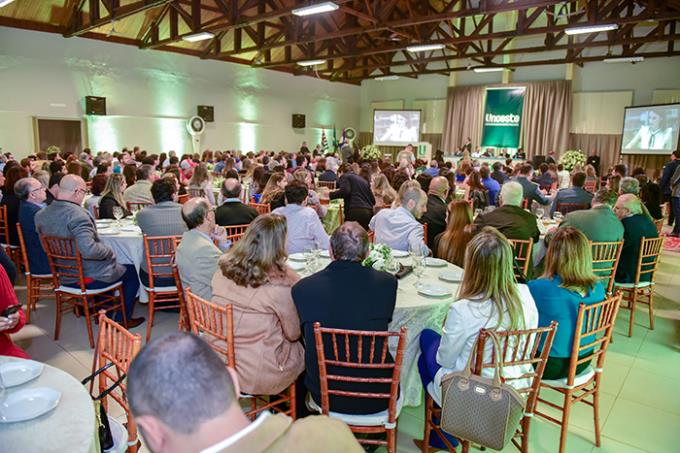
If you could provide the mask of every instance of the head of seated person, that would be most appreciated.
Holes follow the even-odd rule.
[[[151,188],[151,193],[155,204],[166,202],[177,202],[177,184],[175,179],[163,177],[153,182]]]
[[[287,205],[304,205],[309,193],[307,186],[303,181],[298,180],[294,180],[285,187],[285,197]]]
[[[644,213],[640,199],[636,195],[630,194],[624,194],[619,196],[615,205],[614,210],[618,218],[621,220],[628,217]]]
[[[602,206],[606,206],[613,210],[615,205],[618,198],[618,194],[615,191],[603,188],[598,191],[594,194],[591,204],[593,208]]]
[[[241,183],[235,178],[226,178],[222,184],[222,196],[225,200],[237,198],[241,197]]]
[[[427,194],[422,190],[419,182],[410,180],[403,183],[399,189],[398,194],[399,205],[410,212],[416,219],[420,219],[427,210]]]
[[[523,187],[518,183],[514,181],[509,181],[502,185],[501,189],[500,198],[502,206],[512,206],[521,207],[523,200]]]
[[[76,204],[81,205],[84,198],[87,192],[86,182],[80,176],[74,175],[66,175],[61,178],[59,185],[57,198],[58,200],[69,201]]]
[[[45,189],[37,179],[30,177],[22,178],[17,181],[14,186],[14,191],[17,197],[22,201],[28,202],[37,205],[42,206],[46,199],[46,193]]]
[[[155,174],[155,170],[153,166],[149,164],[144,164],[139,167],[136,171],[136,180],[139,181],[145,180],[146,181],[153,181]]]
[[[330,239],[330,247],[331,259],[334,261],[345,261],[361,263],[368,255],[369,251],[369,244],[368,235],[365,229],[355,221],[348,221],[339,226],[333,233]]]
[[[583,186],[586,180],[586,173],[582,172],[577,172],[572,175],[572,186],[574,187],[583,188]]]
[[[182,217],[189,230],[197,229],[197,230],[207,234],[211,234],[215,228],[215,219],[214,212],[211,208],[209,201],[205,198],[201,197],[190,198],[185,204],[182,205]]]
[[[628,194],[638,195],[640,186],[638,179],[631,177],[623,177],[620,182],[619,189],[619,195]]]
[[[542,278],[552,279],[558,276],[561,280],[560,287],[577,292],[583,296],[594,287],[597,281],[592,268],[592,251],[589,241],[583,233],[574,227],[559,228],[552,237],[546,254],[544,271]]]

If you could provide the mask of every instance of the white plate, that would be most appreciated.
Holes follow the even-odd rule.
[[[443,272],[438,275],[439,279],[448,282],[461,282],[463,278],[463,270],[459,270],[455,269],[457,270],[447,271]]]
[[[303,270],[305,268],[305,264],[301,262],[293,261],[289,260],[287,263],[288,266],[294,270],[297,271]]]
[[[320,251],[320,255],[323,259],[324,258],[330,259],[330,254],[329,250],[325,249],[323,249]]]
[[[109,219],[97,219],[96,222],[97,227],[105,227],[110,226],[113,222],[113,220]]]
[[[141,230],[138,226],[132,225],[128,226],[123,226],[119,228],[119,231],[124,232],[141,232]]]
[[[398,258],[402,258],[410,256],[408,255],[410,254],[406,251],[404,251],[392,249],[391,253],[393,257]]]
[[[429,296],[438,297],[447,296],[452,294],[450,290],[443,286],[432,284],[424,284],[423,287],[418,290],[418,293]]]
[[[43,364],[34,361],[26,360],[21,361],[13,361],[0,365],[0,374],[5,387],[12,387],[20,385],[38,377],[42,372],[43,368]]]
[[[120,234],[118,228],[104,228],[98,230],[98,234],[102,236],[110,236],[116,235]]]
[[[447,261],[441,259],[430,257],[426,257],[425,260],[425,265],[431,267],[446,267],[447,265]]]
[[[294,253],[288,256],[289,260],[298,261],[306,261],[306,258],[304,253]]]
[[[22,389],[7,395],[4,402],[0,406],[0,423],[9,423],[30,420],[46,413],[55,408],[59,404],[61,393],[53,389],[42,387],[40,388]]]

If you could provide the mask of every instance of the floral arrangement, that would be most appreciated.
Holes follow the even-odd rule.
[[[362,159],[367,160],[380,160],[382,157],[382,153],[378,146],[373,144],[364,146],[361,150],[361,155]]]
[[[387,262],[391,257],[391,248],[385,245],[381,244],[377,244],[371,243],[368,256],[364,260],[361,264],[365,267],[372,267],[376,262],[380,261]]]
[[[586,163],[586,157],[584,153],[580,150],[567,150],[561,155],[559,163],[563,165],[566,170],[571,171],[577,166],[584,166]]]
[[[55,145],[50,145],[46,150],[46,152],[49,156],[49,154],[56,153],[60,154],[61,152],[61,150],[59,146]]]

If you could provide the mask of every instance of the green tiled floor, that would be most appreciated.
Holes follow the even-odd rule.
[[[592,411],[582,403],[573,407],[566,451],[609,453],[645,452],[656,453],[680,451],[680,254],[664,253],[658,274],[655,307],[657,312],[655,330],[649,331],[645,307],[638,310],[633,338],[627,338],[628,311],[620,311],[613,344],[609,348],[602,384],[601,409],[602,446],[596,449],[594,442]],[[34,358],[63,369],[80,380],[88,374],[92,356],[82,322],[71,316],[64,316],[61,339],[57,342],[53,341],[54,303],[48,300],[40,303],[39,309],[34,315],[34,324],[27,326],[13,338]],[[417,453],[413,440],[423,437],[423,407],[405,407],[399,419],[398,453]],[[531,453],[556,452],[559,444],[559,428],[536,417],[532,423],[530,439]],[[154,336],[177,329],[176,314],[159,312],[152,332]],[[25,301],[25,289],[17,288],[20,300]],[[146,323],[133,331],[145,335]],[[544,394],[546,398],[556,402],[557,395]],[[122,413],[114,408],[111,415],[121,417]],[[511,445],[505,451],[516,451]]]

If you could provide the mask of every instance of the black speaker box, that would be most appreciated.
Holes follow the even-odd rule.
[[[85,96],[85,110],[87,115],[106,115],[106,97],[89,96]]]
[[[292,127],[295,128],[305,128],[306,122],[306,118],[304,114],[293,114],[292,117]]]
[[[535,155],[533,158],[532,163],[532,167],[533,165],[534,169],[538,168],[541,164],[546,162],[546,156],[544,155]]]
[[[201,105],[197,106],[197,115],[202,118],[206,122],[214,122],[214,106],[204,106]]]

